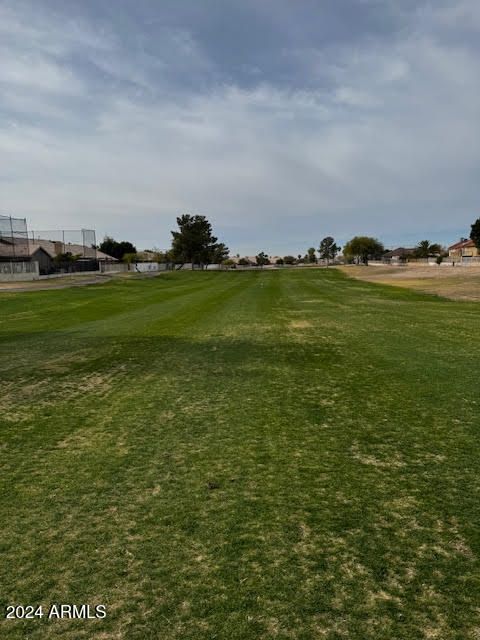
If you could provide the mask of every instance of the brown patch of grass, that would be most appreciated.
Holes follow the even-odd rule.
[[[391,469],[404,467],[406,464],[401,458],[400,454],[396,452],[392,454],[387,453],[387,457],[383,459],[361,451],[358,443],[354,442],[351,448],[352,457],[359,462],[366,465],[370,465],[382,469]]]
[[[306,320],[300,320],[296,321],[291,321],[289,325],[290,329],[306,329],[311,327],[312,326],[311,322],[310,322]]]
[[[444,267],[417,265],[412,264],[404,267],[388,266],[367,266],[345,265],[337,268],[349,276],[364,281],[401,287],[438,295],[457,300],[480,300],[480,267]]]

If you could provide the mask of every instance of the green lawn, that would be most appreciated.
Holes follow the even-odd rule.
[[[0,295],[1,563],[1,604],[42,604],[45,612],[52,603],[106,604],[108,616],[102,620],[0,621],[0,638],[129,640],[350,639],[363,640],[480,639],[480,304],[449,301],[413,292],[351,280],[337,270],[304,270],[216,273],[176,273],[146,280],[127,279],[93,287]]]

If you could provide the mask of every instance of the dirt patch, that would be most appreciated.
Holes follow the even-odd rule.
[[[345,265],[338,268],[350,277],[365,281],[396,286],[434,294],[457,300],[467,300],[480,301],[480,266],[464,267],[418,266],[410,265],[401,267],[391,266],[367,266]]]
[[[297,320],[299,321],[294,321],[290,322],[289,327],[292,329],[296,329],[296,330],[309,328],[312,326],[311,322],[304,320]]]
[[[397,469],[405,466],[405,462],[401,458],[400,454],[396,452],[392,453],[380,451],[378,452],[383,454],[381,457],[375,456],[368,453],[362,452],[358,443],[354,442],[351,448],[352,457],[363,465],[368,465],[382,469]],[[377,449],[381,449],[378,446]]]
[[[44,290],[70,288],[68,287],[85,286],[95,284],[101,284],[110,281],[113,277],[109,275],[100,274],[91,276],[71,276],[41,280],[17,282],[0,282],[0,292],[22,292]]]

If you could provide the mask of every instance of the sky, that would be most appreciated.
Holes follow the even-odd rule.
[[[178,214],[206,214],[220,240],[229,245],[232,254],[252,255],[262,250],[272,255],[303,253],[329,234],[341,244],[356,234],[377,236],[387,247],[412,245],[423,239],[449,244],[469,234],[471,223],[480,216],[480,2],[473,0],[197,0],[0,0],[0,213],[26,218],[31,230],[95,228],[99,240],[106,234],[135,243],[138,248],[168,248]]]

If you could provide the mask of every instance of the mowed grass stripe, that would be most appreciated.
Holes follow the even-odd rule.
[[[189,273],[180,272],[164,274],[155,279],[155,286],[152,286],[152,279],[131,280],[127,279],[113,282],[107,285],[92,286],[85,288],[68,289],[52,291],[45,301],[45,291],[21,294],[0,294],[5,309],[9,307],[9,313],[0,318],[0,337],[5,338],[18,333],[23,338],[24,333],[42,330],[48,331],[65,329],[71,330],[90,322],[99,322],[104,319],[111,321],[118,316],[122,318],[130,316],[134,319],[152,306],[158,304],[162,305],[155,309],[156,315],[168,312],[170,302],[181,302],[185,297],[189,302],[190,310],[194,305],[195,295],[203,300],[203,291],[208,291],[208,295],[216,295],[217,291],[212,286],[212,282],[218,274],[212,272],[202,274],[202,280],[192,280]],[[223,290],[230,288],[234,282],[223,281]],[[62,313],[57,312],[62,308]]]
[[[236,638],[475,638],[478,631],[479,520],[478,369],[463,364],[480,349],[477,306],[350,280],[333,269],[228,273],[187,273],[98,287],[2,297],[1,349],[8,354],[0,417],[3,437],[1,509],[7,526],[1,532],[3,601],[8,602],[106,602],[109,616],[103,621],[1,623],[6,638]],[[50,327],[45,309],[56,310]]]

